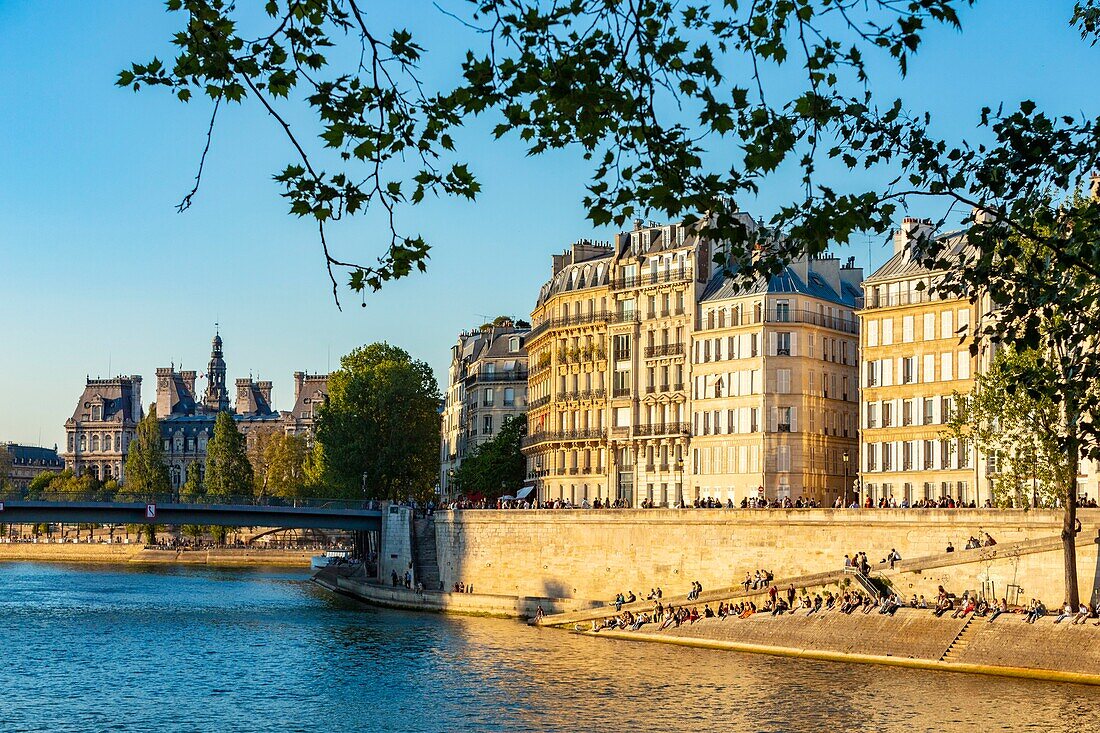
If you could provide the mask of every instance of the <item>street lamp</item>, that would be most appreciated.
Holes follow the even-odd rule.
[[[844,468],[844,480],[842,486],[842,496],[847,494],[848,480],[848,470],[850,458],[848,451],[844,451],[842,456]]]
[[[676,467],[679,474],[679,482],[678,486],[679,500],[679,504],[680,508],[684,508],[683,489],[683,476],[684,462],[682,456],[676,458]]]
[[[541,508],[541,480],[542,460],[540,455],[535,460],[535,509]]]

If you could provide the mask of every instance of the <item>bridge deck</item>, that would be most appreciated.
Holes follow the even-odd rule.
[[[26,524],[41,523],[147,524],[235,526],[275,526],[279,527],[354,530],[380,530],[382,510],[333,506],[268,506],[248,504],[204,504],[76,501],[17,501],[2,500],[0,504],[0,523]],[[152,517],[148,510],[150,504],[154,507]]]

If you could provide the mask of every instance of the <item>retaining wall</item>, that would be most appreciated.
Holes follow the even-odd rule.
[[[440,511],[435,516],[438,563],[444,588],[461,581],[489,594],[606,600],[630,589],[644,598],[652,587],[661,586],[667,595],[686,593],[692,580],[700,581],[706,589],[737,586],[746,572],[765,567],[781,578],[838,570],[845,555],[864,550],[874,563],[895,547],[905,559],[942,553],[949,541],[961,551],[969,536],[989,532],[999,543],[1055,537],[1061,530],[1061,513],[1050,511],[947,510],[688,510]],[[899,583],[903,592],[930,595],[941,582],[960,594],[966,588],[977,589],[991,577],[999,590],[1012,583],[1054,605],[1062,596],[1062,561],[1060,549],[1051,551],[988,563],[969,563],[907,574]],[[1099,573],[1095,544],[1079,546],[1079,571],[1083,597],[1092,597]],[[1083,537],[1097,537],[1100,510],[1082,510]]]
[[[26,543],[0,543],[0,562],[23,561],[34,561],[113,564],[125,563],[174,564],[194,564],[228,566],[267,565],[309,568],[312,551],[301,551],[248,549],[228,549],[185,551],[146,549],[140,544]]]

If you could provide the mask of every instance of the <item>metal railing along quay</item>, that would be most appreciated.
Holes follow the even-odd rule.
[[[293,498],[266,496],[240,495],[189,497],[182,495],[178,492],[146,494],[140,493],[129,493],[124,490],[112,495],[101,491],[83,492],[50,492],[34,493],[14,491],[0,492],[0,502],[89,503],[124,504],[190,505],[197,506],[237,506],[283,508],[305,508],[333,510],[380,510],[382,505],[380,500],[372,500],[337,498]]]

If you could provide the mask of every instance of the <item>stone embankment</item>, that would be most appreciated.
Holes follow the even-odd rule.
[[[114,564],[130,563],[207,565],[218,566],[280,566],[309,568],[311,557],[316,551],[243,548],[230,548],[203,550],[174,550],[146,549],[142,544],[52,543],[0,543],[0,562],[19,561]]]
[[[541,605],[545,613],[560,614],[571,612],[594,605],[590,602],[572,600],[476,593],[461,593],[430,591],[418,592],[401,587],[381,584],[370,579],[349,575],[344,568],[332,567],[323,569],[314,575],[313,581],[329,590],[379,607],[421,611],[515,618],[533,618]]]
[[[676,644],[691,647],[855,663],[867,663],[1100,685],[1100,630],[1091,622],[1085,625],[1055,624],[1050,616],[1028,625],[1019,614],[1002,615],[992,625],[984,618],[935,618],[930,610],[900,609],[894,617],[857,611],[850,616],[834,611],[807,617],[800,614],[774,617],[764,612],[747,618],[707,619],[662,631],[653,623],[636,632],[613,630],[582,633],[615,639]]]

